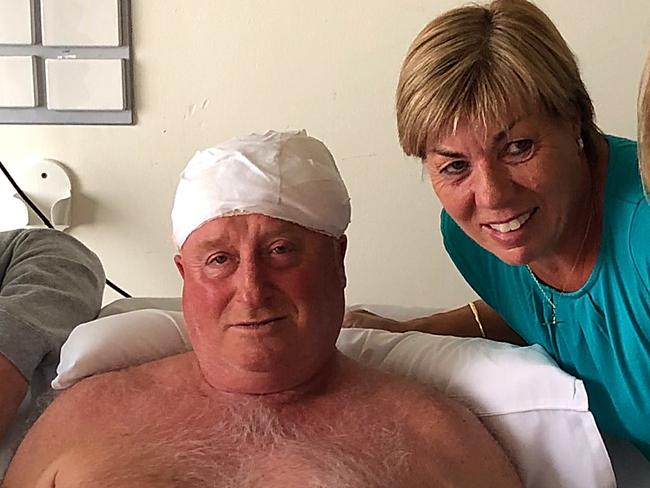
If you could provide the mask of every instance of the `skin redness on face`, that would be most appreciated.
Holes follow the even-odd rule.
[[[275,390],[317,371],[335,351],[335,344],[344,311],[344,285],[343,255],[345,250],[345,239],[337,240],[294,224],[261,215],[254,214],[219,218],[205,223],[190,235],[175,261],[184,279],[183,302],[190,336],[202,370],[212,385],[230,389],[225,383]]]
[[[434,189],[444,208],[465,233],[483,247],[507,263],[514,265],[529,264],[559,252],[566,241],[582,237],[574,223],[581,221],[586,193],[589,187],[589,167],[585,156],[578,144],[579,128],[574,124],[537,113],[518,118],[504,130],[486,130],[481,126],[464,123],[459,125],[454,133],[430,144],[424,162]]]

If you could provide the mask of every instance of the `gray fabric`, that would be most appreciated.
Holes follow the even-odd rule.
[[[56,366],[60,348],[72,329],[78,324],[95,318],[100,310],[105,277],[103,269],[98,257],[74,238],[58,231],[46,229],[23,229],[0,233],[0,352],[19,369],[29,382],[43,380],[36,375],[37,369]]]

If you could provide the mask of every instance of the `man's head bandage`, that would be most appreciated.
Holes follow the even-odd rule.
[[[304,131],[280,132],[270,131],[262,135],[254,134],[230,140],[215,147],[200,151],[191,159],[181,175],[172,211],[173,239],[179,249],[193,231],[206,222],[219,217],[243,214],[261,214],[295,223],[312,230],[336,237],[342,236],[350,221],[350,201],[347,191],[331,154],[323,143],[309,136]]]

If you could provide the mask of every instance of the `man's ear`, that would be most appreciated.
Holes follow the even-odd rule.
[[[183,280],[184,278],[184,269],[182,257],[179,253],[174,256],[174,262],[182,278]]]

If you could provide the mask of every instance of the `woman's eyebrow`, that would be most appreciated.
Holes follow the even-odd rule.
[[[496,143],[503,140],[505,138],[515,125],[517,125],[522,119],[522,117],[518,117],[512,121],[506,128],[502,130],[493,137],[493,143]]]
[[[460,158],[465,157],[464,153],[461,152],[453,151],[438,147],[433,147],[429,152],[429,153],[433,152],[442,156],[450,158]]]
[[[443,148],[438,146],[435,146],[427,151],[428,154],[433,153],[446,157],[451,158],[462,158],[467,156],[464,153]],[[516,125],[521,121],[522,117],[517,117],[505,128],[496,134],[492,139],[492,144],[495,144],[503,140],[512,129]]]

